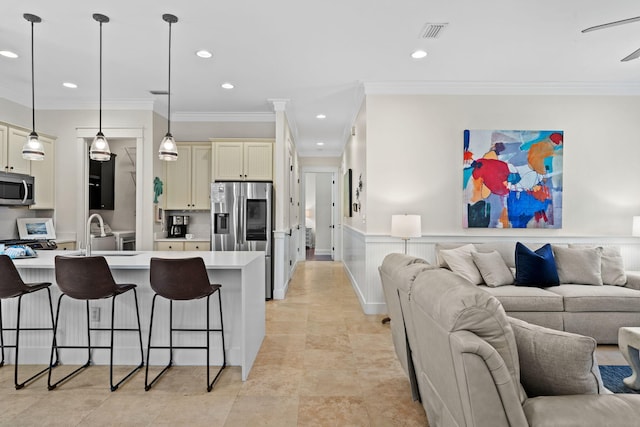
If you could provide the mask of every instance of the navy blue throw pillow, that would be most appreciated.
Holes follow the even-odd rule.
[[[556,286],[560,284],[554,257],[551,245],[547,244],[535,251],[531,250],[519,242],[517,242],[515,252],[516,276],[515,284],[521,286],[545,287]]]

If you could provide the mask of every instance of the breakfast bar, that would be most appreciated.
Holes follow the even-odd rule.
[[[222,284],[222,306],[227,364],[242,367],[242,381],[247,379],[265,335],[265,252],[246,252],[106,251],[93,251],[92,256],[104,256],[117,283],[133,283],[137,285],[144,346],[146,352],[152,298],[154,293],[149,284],[149,266],[151,257],[166,258],[201,257],[204,261],[211,283]],[[54,259],[56,255],[71,256],[83,255],[66,251],[38,251],[38,257],[13,260],[25,282],[52,282],[52,296],[56,305],[60,292],[55,285]],[[85,303],[65,297],[62,301],[66,310],[61,314],[58,341],[86,342]],[[47,331],[34,331],[21,337],[21,363],[47,363],[51,344],[51,333]],[[206,299],[174,303],[174,326],[197,328],[203,326]],[[21,316],[23,327],[35,327],[50,324],[47,296],[33,294],[28,308],[23,308]],[[139,363],[139,343],[136,349],[137,333],[116,339],[113,364],[132,365]],[[158,301],[156,309],[153,343],[168,343],[168,301]],[[136,322],[133,295],[117,296],[115,325],[132,325]],[[91,327],[108,327],[111,300],[91,301]],[[175,349],[173,361],[175,365],[206,365],[205,352]],[[86,359],[86,351],[68,350],[61,353],[61,362],[65,364],[82,364]],[[186,336],[174,335],[174,345],[199,345],[205,338],[202,334],[194,333]],[[157,351],[152,354],[150,365],[166,365],[169,356],[168,351]],[[4,319],[15,319],[16,299],[7,301],[3,308]],[[94,333],[91,338],[93,345],[105,345],[109,338],[109,333]],[[94,351],[95,364],[108,364],[109,358],[108,351]],[[212,338],[212,355],[220,354],[221,341]],[[221,364],[222,360],[211,359],[212,365]],[[212,315],[213,326],[219,327],[217,319]]]

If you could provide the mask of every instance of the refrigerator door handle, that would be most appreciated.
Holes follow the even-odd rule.
[[[245,208],[245,196],[239,196],[239,218],[238,222],[239,226],[238,237],[238,243],[240,246],[239,250],[243,250],[242,246],[245,242],[245,232],[246,220],[245,215],[246,217]]]

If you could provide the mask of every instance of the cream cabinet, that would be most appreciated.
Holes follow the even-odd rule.
[[[273,181],[273,143],[269,140],[255,140],[233,141],[213,140],[214,144],[214,160],[213,162],[214,180],[221,181]]]
[[[177,241],[173,242],[165,241],[156,241],[156,250],[159,251],[210,251],[210,242],[202,241]]]
[[[165,163],[165,210],[210,210],[211,158],[211,146],[192,143],[178,143],[178,161]]]
[[[30,206],[30,209],[55,209],[55,159],[54,138],[39,133],[39,138],[43,145],[45,154],[44,160],[40,161],[32,161],[22,158],[22,148],[31,132],[32,131],[6,124],[0,124],[0,164],[2,167],[1,171],[31,175],[35,177],[35,204]]]
[[[6,172],[26,174],[30,175],[30,161],[23,158],[22,155],[22,148],[30,132],[19,128],[8,127],[8,137],[3,151],[5,151],[5,160],[3,165],[3,170]]]

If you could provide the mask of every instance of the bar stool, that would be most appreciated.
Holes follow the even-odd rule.
[[[11,258],[6,255],[0,255],[0,301],[0,343],[2,358],[0,362],[0,367],[5,365],[5,348],[15,348],[15,357],[14,382],[16,390],[23,388],[26,384],[50,369],[57,364],[57,351],[55,364],[50,358],[51,365],[21,382],[18,381],[19,361],[19,340],[21,331],[42,331],[44,330],[53,331],[54,320],[51,293],[49,288],[52,284],[47,282],[37,283],[24,283],[19,274]],[[51,327],[33,327],[25,328],[20,326],[22,296],[33,293],[43,289],[47,291],[49,304],[51,323]],[[16,328],[5,328],[2,322],[2,300],[18,297],[16,321]],[[4,340],[4,331],[15,331],[15,345],[5,345]]]
[[[149,390],[153,385],[173,364],[173,349],[195,349],[206,350],[207,366],[207,391],[210,392],[226,365],[221,298],[220,290],[221,284],[210,284],[203,258],[193,258],[171,259],[151,258],[150,265],[150,284],[155,293],[152,302],[145,376],[145,391]],[[206,297],[206,329],[173,328],[173,301],[201,299]],[[158,294],[169,301],[169,346],[152,346],[151,342],[155,305]],[[210,347],[210,332],[220,332],[222,340],[222,350],[223,362],[214,379],[210,383],[210,363],[209,359]],[[149,357],[152,349],[169,349],[169,362],[152,381],[148,383]],[[173,332],[206,332],[206,346],[173,346]],[[209,299],[216,291],[218,293],[220,320],[220,329],[210,328],[210,308]]]
[[[53,384],[51,382],[51,371],[49,372],[48,383],[49,390],[53,390],[60,384],[89,366],[92,362],[92,349],[110,349],[110,388],[113,392],[126,380],[143,366],[143,350],[137,294],[135,284],[116,284],[104,256],[86,257],[75,257],[55,256],[55,266],[56,282],[62,293],[59,297],[54,326],[54,340],[52,346],[51,359],[55,350],[63,348],[86,348],[88,352],[88,358],[86,363]],[[59,325],[59,318],[62,299],[65,295],[73,299],[86,301],[87,338],[87,346],[66,346],[58,345],[55,338]],[[116,331],[138,331],[140,350],[140,364],[132,370],[114,386],[113,379],[113,365],[114,335]],[[131,290],[133,291],[137,321],[137,328],[114,328],[115,298]],[[95,328],[90,326],[90,300],[111,298],[111,321],[110,328]],[[91,346],[91,331],[110,331],[110,346]]]

